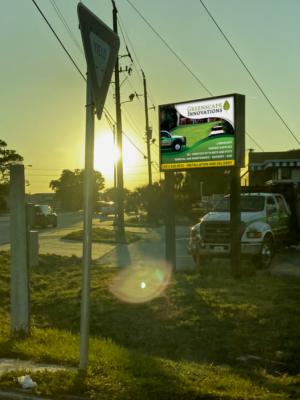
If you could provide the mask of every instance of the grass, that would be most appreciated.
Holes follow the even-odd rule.
[[[237,357],[248,354],[276,360],[276,352],[280,352],[282,361],[300,366],[299,352],[300,322],[300,283],[298,279],[257,276],[236,281],[231,279],[228,263],[221,261],[202,271],[200,276],[189,273],[174,273],[164,292],[146,303],[132,304],[118,300],[109,289],[113,287],[112,282],[122,282],[122,270],[93,264],[91,290],[90,362],[86,377],[77,371],[68,371],[29,373],[39,386],[31,391],[43,395],[96,395],[104,399],[242,399],[300,399],[300,377],[272,377],[261,371],[248,372],[239,369],[235,361]],[[0,357],[11,357],[78,367],[81,287],[81,260],[75,257],[64,257],[53,255],[40,255],[40,266],[31,270],[32,336],[24,340],[11,340],[9,322],[9,252],[0,252]],[[0,386],[19,387],[16,379],[27,371],[17,371],[0,376]],[[219,364],[227,364],[229,368],[218,368]],[[142,289],[135,286],[135,292]],[[145,267],[151,267],[145,261]]]
[[[186,136],[187,138],[187,143],[188,147],[191,147],[198,142],[203,139],[207,138],[210,133],[212,128],[220,123],[220,121],[216,121],[214,122],[204,123],[179,126],[171,130],[170,131],[171,134],[177,136]]]
[[[105,229],[103,228],[95,228],[95,226],[92,230],[92,241],[95,242],[117,243],[121,243],[121,241],[119,237],[118,236],[118,231]],[[62,237],[62,239],[71,240],[77,240],[82,241],[83,239],[83,230],[78,230],[70,233]],[[140,236],[135,234],[131,232],[125,232],[125,237],[126,243],[131,243],[139,241],[141,239]]]

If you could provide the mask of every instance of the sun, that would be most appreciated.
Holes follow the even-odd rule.
[[[113,136],[112,132],[101,132],[100,134],[96,134],[95,138],[94,149],[94,169],[100,171],[104,175],[113,176],[114,168],[114,163],[118,160],[119,156],[119,151],[114,145],[113,140]],[[123,136],[123,170],[124,174],[136,164],[137,151],[129,141]]]

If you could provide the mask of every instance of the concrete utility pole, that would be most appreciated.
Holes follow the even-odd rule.
[[[119,238],[121,242],[125,242],[124,217],[124,209],[123,186],[123,173],[122,150],[122,122],[121,115],[120,92],[119,67],[119,62],[117,57],[115,68],[115,86],[116,108],[117,134],[117,145],[119,152],[119,157],[117,161],[117,184],[118,192],[117,197],[118,219],[118,232]],[[113,29],[116,34],[118,34],[117,15],[117,9],[114,1],[112,0],[113,8]]]
[[[149,130],[148,111],[147,92],[146,80],[144,72],[142,70],[143,78],[144,91],[145,107],[146,129],[147,150],[148,162],[149,185],[152,185],[152,178],[151,163],[151,159],[150,142],[152,134],[152,131]]]
[[[17,337],[25,334],[30,335],[29,284],[29,276],[27,264],[27,236],[26,221],[25,198],[25,182],[24,165],[10,165],[10,230],[11,252],[11,337]]]

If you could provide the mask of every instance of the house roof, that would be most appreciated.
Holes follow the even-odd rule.
[[[268,161],[272,161],[277,160],[275,161],[294,160],[300,160],[300,150],[291,150],[293,151],[277,152],[253,152],[249,153],[249,164],[261,164],[268,160]]]

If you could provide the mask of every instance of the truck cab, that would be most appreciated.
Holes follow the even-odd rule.
[[[276,247],[285,243],[288,239],[291,226],[291,210],[284,197],[278,193],[247,193],[241,195],[241,224],[240,228],[241,242],[241,249],[242,255],[250,256],[255,260],[259,268],[268,268],[271,264],[274,253]],[[230,256],[230,196],[224,196],[211,212],[204,216],[200,223],[196,225],[192,229],[190,241],[190,250],[202,253],[204,257],[215,258],[225,258]]]

